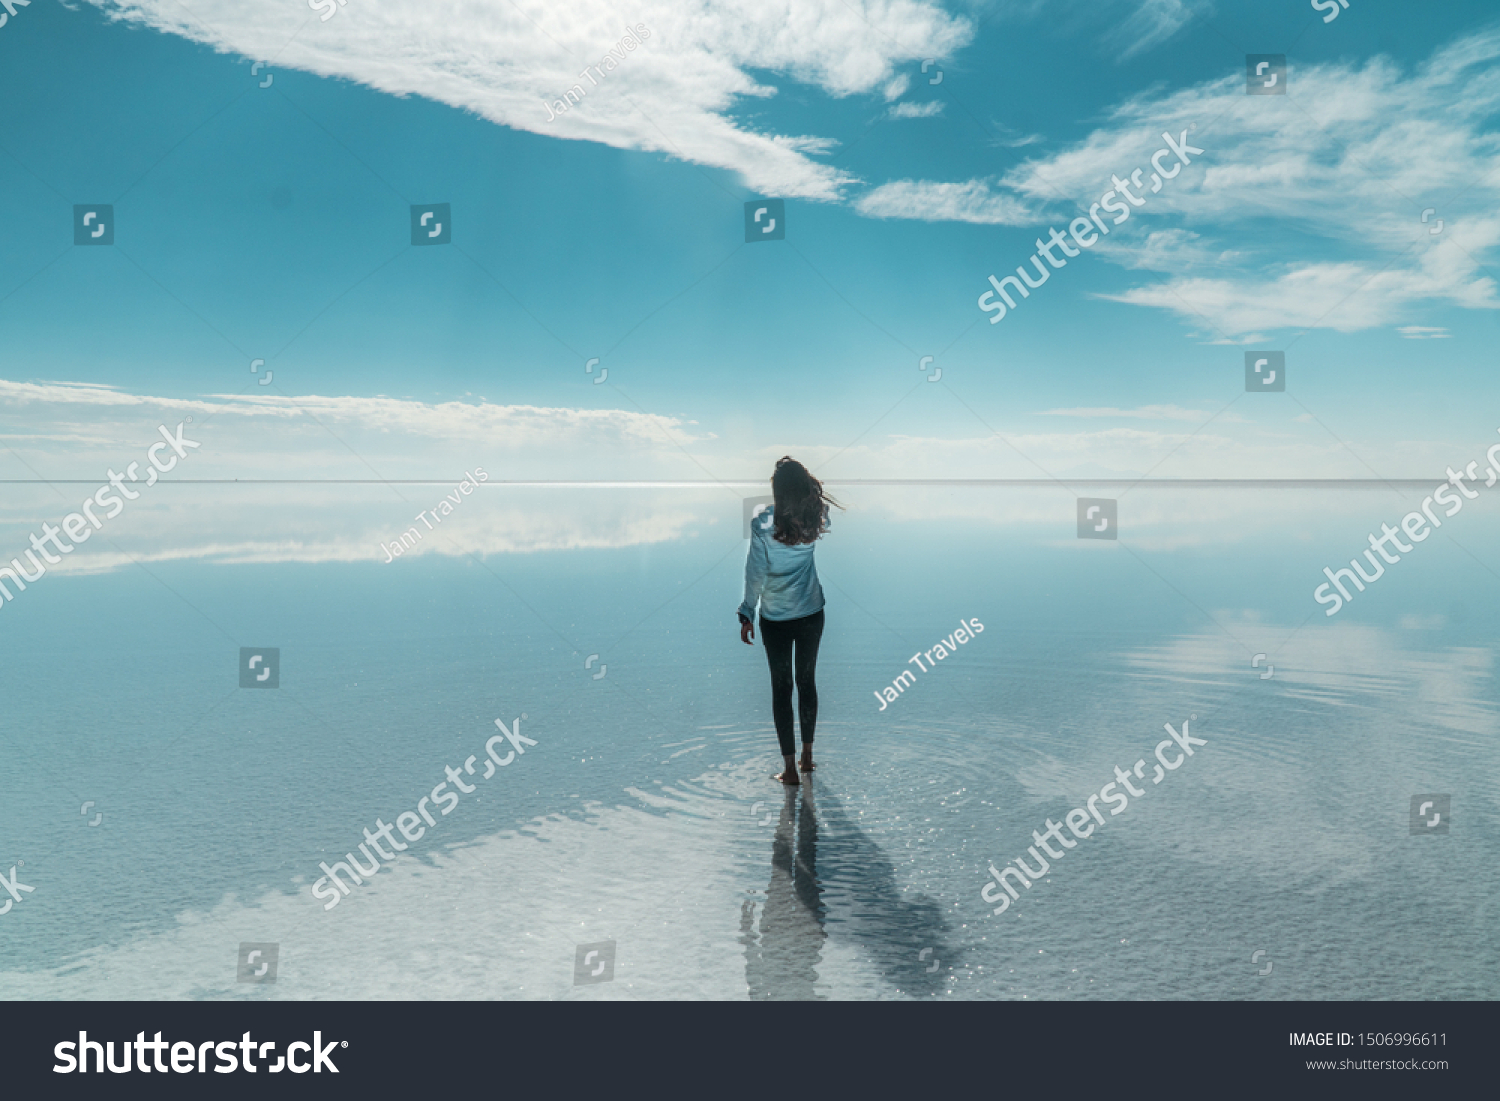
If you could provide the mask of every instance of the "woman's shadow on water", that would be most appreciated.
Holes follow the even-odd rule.
[[[828,911],[823,899],[826,889],[818,874],[820,824],[825,835],[821,847],[826,867],[849,868],[850,917],[839,923],[839,930],[861,945],[889,983],[908,996],[929,997],[942,993],[950,969],[957,964],[958,950],[944,942],[949,929],[938,903],[924,895],[902,896],[893,867],[877,845],[851,823],[838,800],[826,794],[816,796],[810,777],[798,788],[787,788],[772,844],[771,873],[757,929],[753,899],[742,905],[741,940],[746,952],[746,979],[751,1000],[813,1000],[825,997],[815,991]]]

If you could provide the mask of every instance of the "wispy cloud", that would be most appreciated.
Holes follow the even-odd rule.
[[[1142,241],[1139,235],[1128,240],[1101,237],[1094,247],[1095,252],[1126,268],[1167,272],[1179,272],[1208,265],[1230,265],[1243,255],[1239,251],[1213,248],[1206,244],[1200,234],[1183,228],[1151,230]]]
[[[0,381],[0,478],[86,479],[86,484],[11,485],[0,507],[0,554],[15,554],[43,521],[55,523],[115,470],[128,477],[127,466],[158,438],[156,424],[184,425],[184,437],[198,444],[176,470],[111,523],[106,537],[91,540],[52,569],[64,573],[106,572],[139,563],[195,559],[224,563],[385,561],[378,546],[413,527],[423,536],[409,554],[482,555],[648,544],[684,538],[694,514],[680,497],[660,491],[611,492],[600,488],[497,488],[504,481],[705,479],[706,473],[683,454],[713,438],[680,418],[626,410],[500,405],[483,401],[430,403],[381,397],[266,394],[163,397],[88,383]],[[449,490],[464,503],[448,524],[428,529],[417,520],[418,510],[433,509]],[[261,481],[269,479],[343,481],[335,485],[168,485],[171,481]],[[494,484],[461,496],[456,485],[467,476]],[[411,477],[445,480],[442,486],[404,484]],[[710,486],[702,496],[731,497],[731,492]]]
[[[1086,138],[1049,156],[1028,160],[994,181],[943,182],[903,180],[877,187],[855,204],[871,216],[1000,223],[1069,218],[1162,145],[1162,133],[1186,133],[1204,153],[1114,236],[1101,240],[1096,254],[1122,266],[1172,273],[1172,279],[1123,290],[1110,299],[1170,311],[1202,336],[1238,342],[1251,332],[1318,327],[1348,332],[1382,326],[1431,305],[1487,310],[1500,309],[1495,280],[1481,267],[1500,241],[1500,150],[1491,123],[1500,102],[1500,30],[1489,30],[1456,40],[1409,73],[1386,58],[1298,67],[1286,97],[1245,97],[1241,73],[1173,90],[1154,90],[1126,102]],[[1462,207],[1444,210],[1445,231],[1435,236],[1420,221],[1423,197],[1452,193],[1455,183],[1465,188]],[[1140,8],[1143,24],[1162,28],[1192,13],[1176,2]]]
[[[926,181],[900,180],[885,184],[860,197],[855,203],[855,209],[867,217],[966,222],[980,224],[1024,225],[1034,220],[1035,216],[1032,206],[1014,195],[995,191],[986,180],[973,180],[963,183],[938,183]]]
[[[501,478],[599,478],[602,472],[637,478],[704,477],[683,454],[683,447],[700,445],[711,436],[681,418],[628,410],[502,405],[484,401],[431,403],[378,396],[253,394],[182,398],[133,393],[115,387],[73,383],[0,381],[0,424],[11,441],[0,453],[0,471],[11,477],[28,477],[28,468],[50,477],[80,477],[132,457],[160,420],[174,424],[189,417],[204,447],[194,454],[192,477],[299,477],[362,478],[434,476],[488,460]]]
[[[926,118],[938,116],[943,112],[945,105],[943,101],[937,100],[931,100],[924,103],[907,102],[894,104],[889,111],[890,117],[898,119],[907,118]]]
[[[1211,414],[1202,410],[1194,410],[1172,405],[1150,405],[1129,409],[1110,407],[1085,407],[1045,410],[1040,415],[1077,417],[1082,418],[1115,418],[1153,420],[1172,420],[1198,423],[1207,421]],[[1218,420],[1239,422],[1240,418],[1230,414],[1223,414]]]
[[[1253,277],[1213,278],[1186,275],[1165,283],[1135,288],[1117,295],[1100,295],[1106,299],[1160,308],[1178,314],[1190,327],[1203,328],[1205,319],[1226,335],[1283,328],[1322,328],[1352,332],[1381,326],[1418,305],[1437,302],[1475,309],[1500,309],[1494,279],[1473,273],[1472,264],[1455,249],[1445,254],[1433,248],[1412,264],[1362,262],[1318,262],[1284,266],[1271,280]]]
[[[716,522],[737,530],[739,501],[783,453],[795,453],[822,477],[862,479],[1010,479],[1151,476],[1155,478],[1322,477],[1369,477],[1371,471],[1317,425],[1256,424],[1230,414],[1170,405],[1056,408],[1040,415],[1141,424],[1104,424],[1079,431],[1029,432],[998,423],[999,436],[869,436],[853,447],[823,438],[736,447],[692,422],[647,412],[336,396],[157,397],[94,384],[0,381],[0,477],[34,482],[10,487],[0,505],[0,555],[16,554],[42,522],[55,523],[158,438],[155,425],[185,423],[187,438],[201,444],[181,467],[59,567],[60,572],[100,572],[140,563],[192,559],[226,563],[382,561],[378,547],[416,525],[422,538],[413,554],[478,555],[636,545],[691,538]],[[1451,456],[1450,444],[1406,441],[1380,447],[1382,475],[1439,474]],[[420,528],[417,511],[430,508],[466,474],[481,476],[489,483],[441,529]],[[939,503],[929,491],[915,491],[910,508],[949,508],[998,515],[994,502]],[[679,480],[710,484],[680,492],[653,487],[622,489],[618,483]],[[164,485],[205,480],[256,482],[268,479],[337,483],[288,485]],[[504,486],[522,480],[590,482],[586,485]],[[408,478],[452,479],[446,486],[402,484]]]
[[[89,0],[113,15],[250,58],[275,58],[278,66],[356,81],[390,94],[420,94],[515,129],[651,152],[734,171],[754,190],[789,197],[836,199],[852,178],[807,156],[821,137],[756,132],[729,117],[738,100],[776,96],[778,88],[763,81],[767,72],[819,88],[833,97],[880,93],[903,87],[895,65],[952,53],[969,43],[974,25],[928,0],[897,0],[857,6],[834,0],[799,0],[783,4],[719,4],[704,0],[649,0],[631,7],[629,19],[651,35],[595,89],[582,74],[621,41],[626,19],[607,0],[580,0],[563,8],[547,0],[479,4],[466,0],[426,0],[419,4],[356,0],[326,22],[312,19],[306,5],[278,0],[195,0],[190,9],[175,0]],[[590,92],[581,104],[550,122],[544,105],[575,84]]]
[[[1134,11],[1106,40],[1119,49],[1121,59],[1130,58],[1163,42],[1175,35],[1196,13],[1196,7],[1204,7],[1204,4],[1193,5],[1180,0],[1141,0]]]

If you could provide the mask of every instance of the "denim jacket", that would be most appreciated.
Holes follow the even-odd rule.
[[[790,546],[774,540],[773,508],[767,508],[751,523],[751,541],[746,564],[744,600],[737,612],[741,618],[753,621],[758,600],[762,617],[772,621],[790,620],[814,614],[824,607],[825,599],[817,575],[814,559],[815,543]]]

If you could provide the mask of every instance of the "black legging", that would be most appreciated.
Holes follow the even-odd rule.
[[[815,665],[824,622],[824,613],[822,609],[811,615],[791,620],[775,621],[761,616],[759,621],[772,683],[772,711],[782,756],[794,756],[795,744],[792,708],[794,674],[798,700],[798,709],[804,746],[812,745],[817,714],[817,692],[815,682]]]

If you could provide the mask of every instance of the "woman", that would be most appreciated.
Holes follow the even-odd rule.
[[[824,598],[814,564],[814,544],[829,527],[829,506],[843,507],[825,493],[821,484],[800,462],[785,456],[778,461],[771,480],[774,506],[760,515],[752,525],[743,602],[738,611],[742,642],[752,645],[757,601],[760,606],[760,626],[771,675],[773,716],[785,769],[772,777],[791,787],[800,784],[794,756],[795,744],[791,695],[795,681],[803,745],[801,771],[813,771],[812,748],[817,712],[815,665],[824,622]]]

